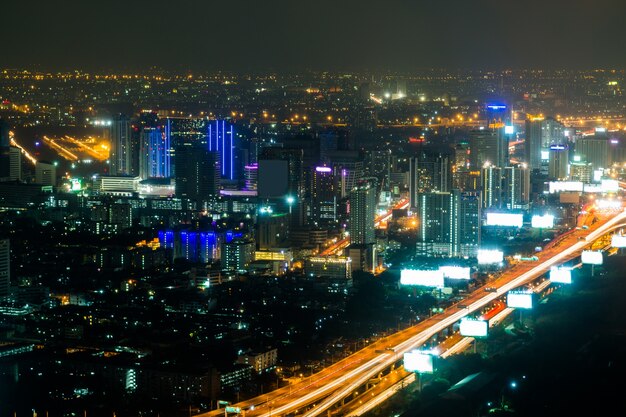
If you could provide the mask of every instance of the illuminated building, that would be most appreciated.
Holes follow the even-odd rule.
[[[552,145],[549,149],[549,161],[548,176],[552,179],[563,180],[567,179],[568,175],[569,154],[569,150],[568,146],[564,145]]]
[[[224,120],[217,120],[208,124],[207,133],[208,150],[218,152],[220,156],[220,169],[221,177],[226,179],[233,180],[236,178],[236,171],[234,158],[235,150],[235,135],[234,126]]]
[[[410,158],[409,164],[409,182],[410,204],[414,209],[417,205],[417,194],[427,192],[449,192],[452,188],[452,168],[455,156],[453,148],[440,148],[427,147],[419,149],[416,156]]]
[[[56,186],[56,166],[51,163],[42,161],[38,161],[35,167],[35,173],[36,183],[42,185]]]
[[[208,263],[220,259],[220,244],[222,239],[215,231],[194,231],[184,230],[175,232],[170,230],[158,232],[158,240],[161,247],[165,249],[171,250],[174,259],[183,258],[192,263]]]
[[[132,227],[132,208],[130,204],[125,204],[117,203],[111,205],[109,211],[109,223],[114,226],[118,230]]]
[[[310,190],[311,196],[311,218],[315,225],[327,224],[336,221],[337,217],[337,198],[334,185],[335,181],[332,168],[324,166],[319,166],[312,169],[311,176],[311,186]]]
[[[131,123],[128,117],[120,114],[112,121],[110,135],[111,142],[110,155],[110,173],[114,175],[131,175],[133,170],[133,155],[131,131]]]
[[[220,156],[218,152],[214,151],[210,151],[203,146],[194,146],[187,144],[183,144],[178,147],[175,152],[176,170],[176,195],[181,198],[187,198],[197,201],[206,201],[219,195],[220,175]]]
[[[531,171],[536,170],[540,170],[547,171],[546,166],[549,156],[548,152],[551,145],[565,145],[565,139],[564,126],[559,122],[552,118],[545,118],[542,116],[534,116],[530,115],[526,121],[526,136],[524,148],[525,150],[525,159]]]
[[[142,130],[140,136],[140,145],[139,174],[141,179],[156,178],[165,178],[171,176],[171,160],[169,134],[163,126],[145,126]]]
[[[256,238],[257,248],[261,250],[266,250],[283,247],[286,245],[289,237],[289,216],[285,213],[278,213],[276,214],[258,214],[256,223],[257,231]]]
[[[22,181],[22,155],[20,149],[16,147],[11,146],[9,149],[9,179],[12,181]]]
[[[479,192],[461,192],[457,190],[449,192],[422,193],[418,195],[419,200],[418,215],[419,219],[417,249],[417,256],[446,256],[450,257],[465,256],[470,256],[476,252],[480,244],[481,201]]]
[[[502,168],[508,166],[508,139],[504,132],[503,128],[494,129],[474,130],[469,133],[470,163],[472,169],[479,169],[487,164]]]
[[[591,183],[593,176],[593,167],[591,163],[583,162],[572,162],[569,167],[569,181],[579,181],[585,184]]]
[[[124,176],[97,176],[93,182],[93,189],[95,193],[122,196],[129,196],[138,190],[138,185],[140,181],[140,177]]]
[[[0,242],[0,299],[8,296],[10,287],[10,244],[9,239],[2,239]]]
[[[375,243],[375,232],[374,223],[376,212],[377,195],[376,182],[376,178],[366,178],[359,181],[350,194],[349,231],[350,240],[351,244],[371,244]]]
[[[483,208],[500,208],[502,203],[502,168],[490,165],[486,165],[481,169],[482,199],[483,203],[482,204]]]
[[[221,259],[222,269],[227,270],[234,270],[238,272],[245,272],[254,258],[255,242],[242,239],[234,239],[229,242],[228,241],[222,244],[221,255]]]
[[[306,259],[304,269],[306,276],[313,277],[324,277],[341,279],[349,283],[347,286],[351,286],[352,282],[352,276],[351,259],[348,257],[333,257],[319,256]]]
[[[608,168],[609,164],[609,155],[608,150],[609,141],[607,137],[603,135],[596,135],[592,136],[584,137],[576,139],[575,150],[576,155],[581,157],[582,160],[592,165],[592,170],[596,170],[602,168]]]
[[[252,164],[244,166],[244,189],[252,191],[258,189],[258,164]]]
[[[503,200],[503,207],[510,209],[521,209],[526,210],[529,208],[530,200],[530,171],[525,164],[519,164],[519,165],[507,167],[504,170],[504,189],[502,194]]]
[[[237,363],[249,365],[253,367],[254,371],[260,374],[260,373],[267,372],[271,370],[276,367],[277,362],[278,352],[276,348],[261,352],[255,352],[251,351],[239,356],[237,360]]]

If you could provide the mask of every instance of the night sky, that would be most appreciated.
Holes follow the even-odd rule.
[[[337,69],[346,70],[375,69],[406,70],[429,67],[470,68],[571,68],[626,67],[626,54],[621,50],[626,41],[626,1],[622,0],[315,0],[308,1],[290,0],[123,0],[4,0],[0,7],[0,66],[4,68],[75,69],[145,69],[152,66],[180,70],[201,70],[224,69],[240,71],[259,70]]]

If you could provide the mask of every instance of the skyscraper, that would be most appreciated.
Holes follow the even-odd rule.
[[[432,147],[420,147],[417,152],[416,156],[410,158],[409,164],[409,190],[411,207],[417,207],[417,194],[427,192],[447,192],[452,190],[452,167],[455,160],[455,153],[453,148],[449,147]]]
[[[481,169],[486,163],[502,168],[508,165],[508,139],[504,132],[504,128],[492,129],[474,130],[469,133],[470,163],[472,169]]]
[[[225,179],[234,180],[237,174],[235,164],[235,133],[234,126],[224,120],[216,120],[208,124],[207,140],[210,151],[217,151],[220,155],[220,162],[221,176]]]
[[[530,198],[530,171],[526,164],[519,164],[515,166],[506,167],[504,170],[504,192],[502,193],[503,199],[503,207],[510,209],[521,209],[526,210],[529,208]]]
[[[333,222],[337,219],[337,196],[335,190],[335,181],[332,168],[324,166],[319,166],[312,169],[311,178],[311,187],[310,191],[311,199],[311,218],[316,225],[327,224]]]
[[[10,244],[9,239],[1,239],[0,242],[0,299],[9,296],[10,278]]]
[[[56,176],[56,166],[52,163],[44,161],[37,161],[35,169],[35,176],[37,184],[46,185],[56,186],[57,177]]]
[[[477,252],[481,238],[480,229],[481,213],[480,192],[462,192],[457,189],[450,192],[419,193],[419,219],[418,238],[416,246],[418,256],[446,256],[450,257],[465,256],[473,256]]]
[[[140,145],[139,174],[141,179],[156,178],[165,178],[170,177],[171,173],[170,146],[169,137],[162,126],[146,126],[141,130],[140,141]]]
[[[603,135],[595,135],[593,136],[583,137],[576,140],[575,149],[576,155],[581,157],[581,160],[591,164],[594,171],[600,168],[608,168],[609,164],[609,156],[608,152],[609,146],[609,141],[607,137]]]
[[[547,173],[547,165],[549,157],[549,149],[551,145],[565,145],[565,139],[564,126],[559,122],[552,118],[545,118],[542,116],[537,116],[529,115],[526,121],[525,158],[530,170],[542,170]]]
[[[121,114],[112,120],[110,136],[111,140],[110,161],[110,173],[113,175],[129,175],[133,174],[133,155],[131,131],[131,124],[130,119],[126,116]]]
[[[548,176],[553,179],[562,180],[566,179],[568,175],[569,151],[568,146],[564,145],[551,145],[549,149],[549,161]]]
[[[502,203],[502,168],[487,164],[481,169],[482,197],[482,208],[500,208]]]
[[[176,171],[175,175],[176,183],[176,196],[182,198],[188,198],[197,201],[205,201],[217,196],[219,194],[220,176],[220,157],[218,152],[207,150],[205,145],[180,144],[175,151],[175,159]]]
[[[16,147],[12,146],[9,149],[9,179],[12,181],[22,181],[22,154],[20,149]]]
[[[377,197],[376,182],[375,178],[365,178],[357,182],[350,194],[349,231],[351,245],[352,244],[366,245],[375,243],[375,229],[374,225],[375,221]]]

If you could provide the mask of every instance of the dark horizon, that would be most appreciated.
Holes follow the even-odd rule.
[[[0,29],[4,67],[13,68],[38,68],[52,71],[75,69],[90,71],[102,68],[136,70],[144,70],[154,66],[179,71],[298,71],[303,69],[352,71],[360,69],[406,71],[418,68],[440,68],[495,69],[524,68],[559,69],[626,68],[626,57],[614,52],[614,46],[626,42],[626,31],[620,20],[626,10],[626,4],[617,0],[600,0],[593,3],[581,0],[544,2],[533,0],[519,3],[485,0],[470,2],[451,0],[441,2],[394,0],[389,2],[357,1],[334,2],[323,0],[310,3],[275,0],[264,4],[244,0],[232,5],[221,2],[213,4],[197,4],[190,0],[173,3],[165,0],[126,2],[114,0],[101,4],[70,0],[62,2],[27,1],[3,4],[4,23]]]

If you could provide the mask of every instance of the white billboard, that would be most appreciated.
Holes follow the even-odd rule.
[[[571,276],[571,268],[565,267],[551,267],[550,274],[550,281],[556,283],[571,284],[572,281]]]
[[[611,241],[611,245],[616,248],[625,248],[626,246],[626,236],[615,234],[614,236],[613,234]]]
[[[600,251],[596,251],[586,250],[582,252],[581,257],[581,261],[583,264],[596,265],[602,265],[603,263],[603,253]]]
[[[502,251],[498,250],[479,249],[477,253],[477,260],[479,264],[495,264],[503,262],[504,259]]]
[[[597,184],[584,184],[584,192],[587,193],[602,193],[602,189],[601,185]]]
[[[596,201],[596,204],[599,209],[610,210],[620,210],[622,207],[622,200],[605,199],[601,199]]]
[[[464,318],[460,322],[460,332],[461,336],[468,337],[486,337],[488,333],[488,320],[476,320]]]
[[[532,216],[531,221],[531,226],[534,228],[553,228],[554,226],[554,216],[549,214],[544,214],[546,215],[536,215]]]
[[[469,267],[449,266],[442,266],[438,269],[444,274],[444,278],[455,279],[462,279],[469,280],[471,277],[471,271]]]
[[[401,271],[400,284],[405,285],[425,286],[432,287],[444,287],[444,275],[442,271],[438,270],[416,270],[406,269]]]
[[[507,293],[507,307],[513,308],[532,309],[533,304],[532,301],[532,292],[518,291],[511,291]]]
[[[602,179],[601,182],[601,188],[603,192],[615,192],[619,191],[619,183],[617,180],[609,179]]]
[[[404,367],[406,371],[412,372],[416,372],[420,374],[432,374],[434,371],[433,355],[431,353],[422,351],[412,351],[404,354],[403,358],[404,360]]]
[[[497,226],[516,227],[521,228],[523,225],[523,214],[519,213],[495,213],[491,212],[486,214],[487,223],[485,224],[488,226]]]
[[[570,191],[583,192],[583,182],[579,181],[553,181],[549,183],[549,193],[555,193],[563,191]]]

